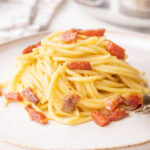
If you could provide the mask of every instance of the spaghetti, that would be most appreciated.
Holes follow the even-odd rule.
[[[49,35],[40,42],[27,48],[23,51],[23,55],[17,58],[16,65],[18,69],[17,72],[8,86],[8,90],[5,95],[7,102],[16,101],[24,106],[32,120],[45,124],[50,120],[54,120],[60,123],[70,125],[79,124],[93,120],[100,126],[104,126],[111,121],[119,120],[127,116],[126,110],[132,110],[136,109],[142,105],[142,99],[145,94],[149,92],[149,89],[145,86],[147,82],[142,76],[141,72],[131,66],[125,61],[126,59],[125,50],[111,41],[107,40],[104,36],[105,29],[89,30],[72,29],[68,31],[64,31],[54,32]]]

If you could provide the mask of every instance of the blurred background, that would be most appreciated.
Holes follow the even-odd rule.
[[[38,32],[42,32],[58,30],[72,28],[105,28],[108,30],[130,32],[138,32],[142,34],[150,35],[150,0],[0,0],[0,43],[3,43],[7,41],[21,37],[30,35],[38,33]]]

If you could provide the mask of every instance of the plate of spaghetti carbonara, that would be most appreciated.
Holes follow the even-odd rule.
[[[149,62],[150,49],[149,44],[150,39],[121,33],[108,32],[104,29],[68,29],[70,30],[53,32],[46,34],[41,34],[25,38],[7,43],[0,46],[0,68],[2,72],[0,82],[1,95],[0,116],[3,122],[0,126],[0,140],[10,143],[31,148],[52,149],[80,149],[107,148],[124,147],[147,143],[150,139],[150,134],[148,134],[150,119],[150,114],[139,114],[135,112],[143,106],[143,97],[150,93],[150,89],[148,85],[150,79]]]

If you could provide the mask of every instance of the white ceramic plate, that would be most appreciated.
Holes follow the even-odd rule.
[[[97,149],[97,148],[101,149],[106,148],[110,149],[118,147],[125,147],[138,145],[150,142],[150,115],[139,115],[133,114],[129,117],[123,120],[111,123],[105,127],[99,127],[93,122],[86,123],[81,125],[69,126],[59,124],[53,121],[49,121],[49,125],[41,125],[35,122],[30,121],[25,110],[19,106],[15,104],[11,104],[5,109],[3,105],[4,98],[1,98],[0,103],[0,140],[9,143],[15,144],[22,147],[26,147],[34,149]],[[150,38],[142,37],[138,35],[132,35],[121,33],[111,32],[107,32],[106,37],[126,48],[126,52],[129,56],[128,62],[134,66],[140,69],[145,71],[147,76],[150,82],[150,71],[149,67],[150,63]],[[14,71],[14,61],[17,56],[21,55],[22,50],[27,46],[36,42],[47,34],[40,34],[38,35],[29,37],[7,43],[0,46],[0,81],[2,82],[8,79],[13,75]]]

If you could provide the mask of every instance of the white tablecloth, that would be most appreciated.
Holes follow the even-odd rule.
[[[53,17],[54,13],[56,13],[56,11],[57,7],[65,0],[0,0],[0,43],[1,43],[21,37],[29,35],[34,34],[43,30],[47,29],[47,28]]]

